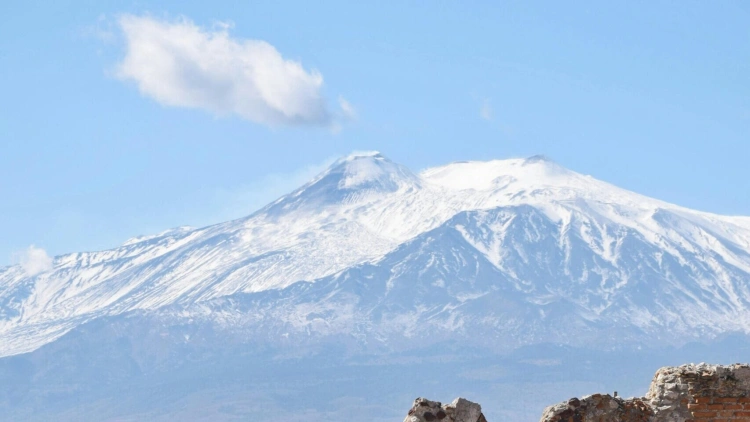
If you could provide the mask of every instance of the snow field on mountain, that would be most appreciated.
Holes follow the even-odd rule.
[[[364,265],[387,268],[388,276],[370,275],[369,284],[383,284],[383,304],[399,275],[405,273],[419,295],[426,289],[448,291],[434,307],[400,302],[398,312],[386,311],[376,323],[364,316],[358,294],[338,298],[335,306],[322,300],[297,303],[289,316],[273,313],[295,327],[311,328],[305,321],[317,308],[326,308],[328,317],[317,317],[314,329],[332,332],[336,323],[348,329],[361,322],[376,336],[387,337],[375,325],[409,328],[427,318],[452,330],[482,320],[499,331],[502,324],[491,305],[482,305],[483,316],[461,313],[464,303],[482,303],[500,292],[521,312],[508,324],[542,324],[528,315],[548,315],[554,304],[569,303],[570,318],[591,323],[624,321],[643,331],[691,327],[715,331],[743,329],[750,318],[750,217],[726,217],[688,209],[639,195],[569,170],[541,157],[480,162],[459,162],[414,173],[375,152],[345,156],[307,184],[245,218],[197,229],[182,227],[151,236],[136,237],[111,250],[68,254],[56,257],[51,271],[28,277],[18,265],[0,270],[0,356],[30,351],[91,320],[137,310],[152,311],[171,306],[191,306],[231,296],[286,288],[300,281],[320,283],[342,274],[349,274]],[[465,288],[476,281],[461,265],[473,265],[487,274],[485,290]],[[445,245],[432,245],[428,232],[443,233]],[[439,260],[457,260],[448,267],[436,268]],[[416,248],[403,257],[398,251]]]

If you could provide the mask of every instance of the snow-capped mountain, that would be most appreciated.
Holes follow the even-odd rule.
[[[416,344],[460,339],[502,350],[543,341],[570,343],[640,342],[655,338],[681,343],[697,336],[750,331],[750,218],[721,216],[687,209],[630,192],[564,168],[542,157],[481,162],[460,162],[415,173],[375,152],[346,156],[305,185],[247,217],[199,229],[183,227],[150,236],[135,238],[112,250],[57,256],[52,270],[29,277],[20,266],[0,268],[0,357],[32,351],[95,319],[129,315],[183,327],[181,337],[189,338],[190,324],[211,324],[231,336],[267,341],[307,343],[330,337],[365,347],[397,349]]]

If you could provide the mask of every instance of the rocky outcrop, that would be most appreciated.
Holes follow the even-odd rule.
[[[648,422],[653,415],[650,405],[642,399],[635,398],[629,399],[623,399],[609,395],[595,394],[579,399],[575,398],[547,408],[542,418],[542,422],[602,422],[615,421]]]
[[[434,421],[447,422],[487,422],[481,411],[481,405],[462,398],[455,399],[452,403],[443,405],[441,402],[432,401],[422,398],[417,398],[403,422],[430,422]]]
[[[597,394],[574,399],[546,408],[540,422],[731,422],[750,422],[750,365],[737,364],[728,366],[701,364],[690,364],[677,367],[667,367],[657,370],[646,397],[623,399],[607,395]]]

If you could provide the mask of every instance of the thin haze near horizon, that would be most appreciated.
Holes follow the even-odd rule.
[[[128,238],[182,225],[201,226],[241,216],[305,182],[337,157],[358,150],[375,150],[415,170],[459,160],[487,160],[545,154],[564,166],[636,192],[692,208],[730,215],[750,215],[748,132],[750,128],[750,6],[743,2],[704,3],[578,2],[573,6],[547,2],[399,3],[376,4],[277,2],[190,4],[156,1],[63,4],[11,1],[0,6],[0,176],[0,234],[0,266],[13,262],[47,266],[49,255],[112,247]]]

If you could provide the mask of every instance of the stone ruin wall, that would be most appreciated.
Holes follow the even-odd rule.
[[[658,370],[645,397],[625,399],[599,394],[572,399],[546,408],[540,422],[715,422],[750,422],[750,366],[738,364],[727,366],[700,364],[695,365],[691,364],[677,367],[666,367]]]
[[[624,399],[606,394],[593,394],[579,399],[575,398],[546,408],[540,422],[746,422],[750,422],[750,365],[737,364],[728,366],[701,364],[690,364],[677,367],[666,367],[658,370],[645,397]],[[403,422],[487,422],[478,404],[459,398],[452,403],[445,405],[418,397]]]

